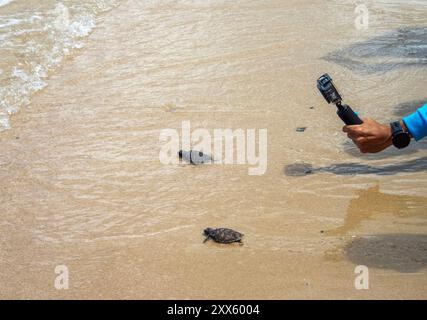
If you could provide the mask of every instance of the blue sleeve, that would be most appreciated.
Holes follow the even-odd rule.
[[[404,122],[410,133],[415,139],[417,141],[421,139],[426,136],[427,136],[427,104],[424,105],[424,106],[420,108],[415,112],[404,118],[403,119]]]

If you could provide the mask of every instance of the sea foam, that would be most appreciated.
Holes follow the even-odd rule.
[[[0,71],[0,131],[11,127],[9,116],[17,112],[24,106],[30,103],[31,95],[45,87],[48,74],[61,64],[63,60],[67,55],[71,54],[73,50],[84,46],[83,38],[88,36],[96,25],[96,18],[98,14],[109,10],[118,4],[118,0],[89,0],[84,2],[68,0],[56,2],[52,8],[50,1],[41,1],[40,7],[36,10],[24,10],[25,8],[17,8],[16,14],[0,15]],[[12,2],[7,0],[0,0],[0,7]],[[15,6],[20,6],[18,1]]]
[[[0,0],[0,7],[3,6],[4,6],[12,2],[14,0]]]

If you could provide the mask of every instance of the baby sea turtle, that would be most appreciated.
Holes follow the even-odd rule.
[[[203,241],[205,242],[209,240],[210,239],[214,240],[215,242],[227,244],[235,242],[240,242],[238,243],[243,244],[242,242],[242,238],[244,235],[234,230],[227,228],[219,228],[215,229],[211,228],[206,228],[203,233],[206,237],[207,238]]]
[[[187,151],[180,150],[178,153],[179,158],[183,159],[190,163],[190,164],[197,165],[207,163],[212,163],[212,157],[200,151],[193,150]]]

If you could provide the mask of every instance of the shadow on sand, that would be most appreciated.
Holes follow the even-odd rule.
[[[414,112],[419,108],[426,104],[427,104],[427,99],[422,99],[418,100],[414,100],[398,104],[395,108],[394,111],[394,116],[396,116],[396,118],[402,118]]]
[[[427,171],[427,157],[422,157],[422,158],[401,162],[394,164],[382,166],[373,166],[365,164],[351,163],[341,163],[323,167],[314,167],[310,164],[306,163],[297,163],[285,166],[284,169],[284,174],[288,176],[303,176],[311,174],[324,172],[339,175],[356,175],[365,174],[388,175],[392,175],[400,173],[409,173]]]
[[[358,265],[364,265],[375,268],[390,269],[401,272],[406,273],[416,272],[427,267],[427,235],[417,234],[381,234],[379,235],[374,235],[357,238],[347,244],[345,248],[345,253],[351,261]]]

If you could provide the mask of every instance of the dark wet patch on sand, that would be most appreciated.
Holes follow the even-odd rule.
[[[384,234],[380,235],[375,235],[360,237],[356,238],[347,244],[344,250],[347,257],[353,262],[358,265],[364,265],[371,267],[385,269],[390,269],[405,273],[415,272],[427,267],[427,235],[419,234]]]
[[[357,197],[351,200],[347,209],[347,214],[342,225],[333,229],[326,230],[326,235],[339,236],[344,236],[357,230],[365,221],[369,221],[375,217],[383,215],[391,215],[401,217],[420,216],[425,217],[425,209],[426,197],[420,197],[405,195],[398,195],[385,193],[381,192],[378,184],[365,190],[360,190],[356,191]]]
[[[409,101],[401,103],[396,106],[394,111],[394,115],[397,117],[402,118],[414,112],[419,108],[426,104],[427,104],[427,97],[426,99],[422,99]]]
[[[362,74],[386,73],[392,70],[407,67],[423,67],[427,66],[427,33],[427,28],[423,27],[415,28],[403,28],[390,31],[366,41],[354,44],[339,50],[334,51],[328,54],[323,58],[328,61],[336,63],[355,72]]]

